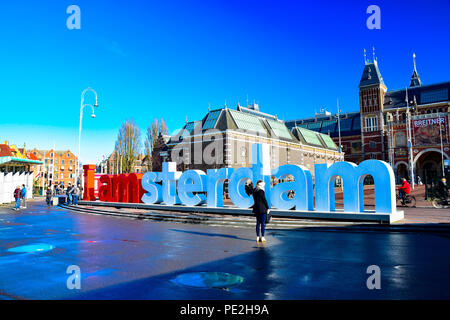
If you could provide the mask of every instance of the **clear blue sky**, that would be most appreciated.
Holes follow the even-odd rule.
[[[382,75],[389,90],[407,87],[413,69],[412,52],[416,52],[418,70],[424,84],[450,80],[450,1],[264,1],[260,0],[184,1],[103,1],[85,0],[53,1],[3,1],[0,10],[0,33],[1,101],[0,139],[29,147],[67,149],[77,150],[80,95],[83,89],[90,86],[98,90],[100,107],[94,120],[86,114],[83,122],[82,159],[93,163],[113,150],[118,128],[126,118],[135,118],[143,132],[154,117],[164,117],[171,131],[184,125],[185,119],[198,120],[204,116],[210,103],[213,108],[222,107],[226,98],[228,107],[235,107],[238,101],[245,105],[247,93],[250,101],[256,100],[264,112],[276,114],[283,120],[311,116],[323,106],[335,113],[337,96],[344,112],[358,110],[358,84],[363,68],[363,49],[367,48],[369,58],[374,45]],[[371,3],[381,7],[381,30],[369,30],[366,26],[366,9]],[[81,30],[68,30],[66,7],[76,3],[81,9]]]

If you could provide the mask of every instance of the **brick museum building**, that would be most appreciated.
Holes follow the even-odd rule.
[[[158,142],[152,153],[154,171],[160,171],[162,161],[177,161],[178,170],[183,171],[190,169],[206,170],[226,167],[231,168],[252,167],[252,144],[263,143],[270,145],[271,168],[286,164],[295,164],[302,165],[309,169],[314,177],[314,164],[321,163],[332,163],[342,160],[344,156],[329,135],[300,127],[288,128],[284,122],[275,116],[260,111],[257,104],[249,105],[245,107],[239,105],[235,108],[228,108],[225,103],[223,108],[209,110],[202,119],[186,123],[181,130],[167,139],[159,137]]]
[[[417,71],[414,54],[414,65],[409,87],[402,89],[389,91],[380,72],[376,58],[369,60],[365,57],[365,63],[359,86],[360,111],[345,113],[340,113],[339,117],[328,112],[316,114],[315,117],[285,121],[288,129],[299,128],[305,128],[323,134],[329,134],[338,145],[340,131],[342,150],[345,154],[345,160],[357,163],[367,159],[379,159],[390,163],[396,176],[398,183],[400,178],[404,177],[410,180],[413,174],[414,183],[435,181],[444,175],[449,180],[449,168],[450,150],[449,131],[450,103],[449,96],[450,82],[423,84]]]

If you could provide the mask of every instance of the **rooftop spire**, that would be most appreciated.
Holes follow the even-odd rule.
[[[413,54],[413,60],[414,68],[412,76],[411,75],[410,85],[411,89],[413,87],[418,87],[422,86],[422,84],[416,68],[416,62],[415,60],[416,56],[414,52]]]

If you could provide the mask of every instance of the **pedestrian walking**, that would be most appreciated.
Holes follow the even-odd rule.
[[[72,198],[72,205],[78,205],[78,198],[79,188],[76,186],[73,187]]]
[[[72,200],[73,186],[70,184],[72,183],[69,183],[67,188],[66,191],[66,202],[69,206],[72,202]]]
[[[53,205],[52,200],[53,193],[51,188],[50,185],[47,189],[46,194],[46,200],[47,206],[49,206]]]
[[[257,221],[256,224],[256,228],[257,242],[262,241],[260,242],[264,242],[267,240],[264,238],[265,232],[266,216],[269,212],[269,206],[265,194],[264,188],[265,184],[262,180],[258,180],[255,188],[253,192],[254,205],[252,211],[256,217]]]
[[[15,204],[13,210],[20,210],[20,205],[21,191],[20,186],[17,186],[14,192]]]
[[[26,209],[26,204],[27,190],[25,184],[22,185],[21,193],[22,205],[21,207],[25,209]]]

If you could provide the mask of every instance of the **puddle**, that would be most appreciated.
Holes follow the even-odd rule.
[[[8,252],[23,253],[24,253],[45,252],[54,249],[54,246],[48,244],[39,243],[35,244],[27,245],[22,246],[14,247],[7,250]]]
[[[178,275],[178,276],[170,281],[180,285],[193,287],[204,288],[215,288],[227,290],[231,287],[236,286],[240,284],[244,281],[244,278],[240,276],[227,273],[217,272],[196,272],[192,273],[187,273]]]

